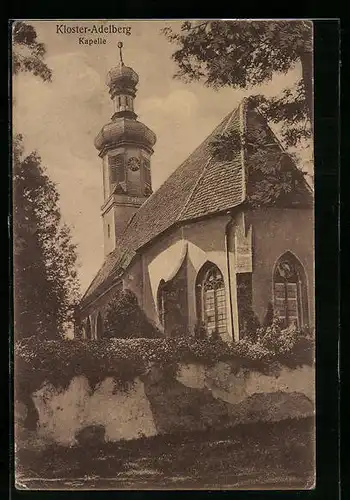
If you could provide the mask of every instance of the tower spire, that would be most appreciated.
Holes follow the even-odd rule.
[[[104,228],[104,243],[106,255],[114,250],[129,220],[152,192],[150,161],[156,139],[155,134],[145,125],[137,120],[137,116],[134,110],[134,100],[136,96],[139,79],[138,75],[132,68],[125,65],[123,59],[123,42],[118,42],[116,47],[119,51],[120,61],[108,72],[106,82],[113,105],[114,112],[109,123],[103,127],[95,140],[95,145],[103,162],[104,202],[102,213]]]
[[[119,49],[120,61],[121,66],[124,66],[123,57],[122,53],[123,43],[119,41],[117,45]]]

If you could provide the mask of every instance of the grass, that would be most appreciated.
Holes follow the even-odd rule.
[[[88,449],[80,447],[66,448],[55,446],[41,452],[34,452],[27,450],[18,450],[16,458],[17,481],[31,489],[199,489],[255,489],[259,488],[276,489],[308,489],[313,485],[314,469],[314,419],[303,419],[279,422],[242,425],[229,430],[187,433],[114,443],[95,444]]]

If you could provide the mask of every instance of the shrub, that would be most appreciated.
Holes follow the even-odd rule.
[[[240,322],[240,328],[242,333],[242,337],[248,337],[252,340],[256,339],[257,330],[259,329],[261,325],[257,316],[251,308],[242,311],[242,316]]]
[[[171,329],[170,337],[175,338],[177,338],[183,336],[183,327],[179,325],[175,325],[177,326],[174,326],[172,330]]]
[[[192,336],[156,339],[137,338],[129,339],[103,339],[96,341],[68,340],[42,341],[34,336],[16,343],[14,355],[16,376],[15,391],[15,398],[29,406],[31,394],[41,387],[44,382],[52,383],[55,388],[66,388],[75,376],[86,376],[92,389],[107,377],[112,377],[120,389],[128,388],[135,378],[145,373],[153,365],[159,366],[163,372],[174,376],[179,363],[202,363],[210,366],[220,361],[238,361],[239,366],[250,368],[263,372],[269,371],[271,364],[277,362],[292,368],[305,364],[313,365],[314,359],[314,339],[306,335],[294,327],[283,328],[275,318],[270,327],[258,329],[259,336],[256,342],[248,338],[232,344],[224,342],[221,338],[197,339]],[[37,418],[32,410],[33,421]]]
[[[198,321],[195,326],[194,329],[194,337],[197,339],[204,339],[206,336],[206,329],[205,325],[203,321]]]
[[[129,290],[124,290],[113,300],[110,303],[107,307],[105,323],[105,337],[110,338],[149,338],[149,339],[162,337],[161,332],[153,325],[148,320],[144,312],[140,307],[136,296]]]
[[[268,304],[266,312],[263,323],[263,326],[266,327],[271,326],[274,316],[274,311],[273,306],[271,302],[268,302]]]
[[[235,348],[239,356],[247,359],[253,362],[268,364],[275,362],[292,367],[296,367],[305,364],[313,365],[314,361],[315,344],[313,339],[305,332],[300,330],[294,325],[285,328],[280,319],[273,317],[271,325],[257,329],[256,334],[256,340],[244,339],[237,343]]]

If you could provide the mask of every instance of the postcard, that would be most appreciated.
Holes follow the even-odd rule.
[[[12,24],[13,156],[13,218],[15,485],[19,490],[269,490],[314,489],[315,483],[315,358],[313,96],[313,22],[304,19],[244,20],[15,20]]]

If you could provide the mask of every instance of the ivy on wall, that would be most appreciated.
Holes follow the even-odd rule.
[[[107,377],[113,377],[119,389],[127,388],[136,377],[146,373],[151,366],[156,365],[163,371],[174,376],[178,363],[199,363],[210,366],[220,361],[234,361],[236,365],[263,372],[268,372],[273,364],[277,363],[293,368],[306,364],[314,364],[314,340],[293,327],[282,330],[276,319],[269,327],[259,329],[257,338],[253,341],[246,338],[236,343],[229,344],[217,339],[196,339],[192,336],[164,339],[104,339],[97,341],[68,340],[46,341],[38,341],[35,337],[18,342],[15,346],[16,399],[24,401],[46,382],[51,383],[58,388],[67,388],[72,379],[77,376],[85,376],[89,381],[92,390],[96,385]]]

